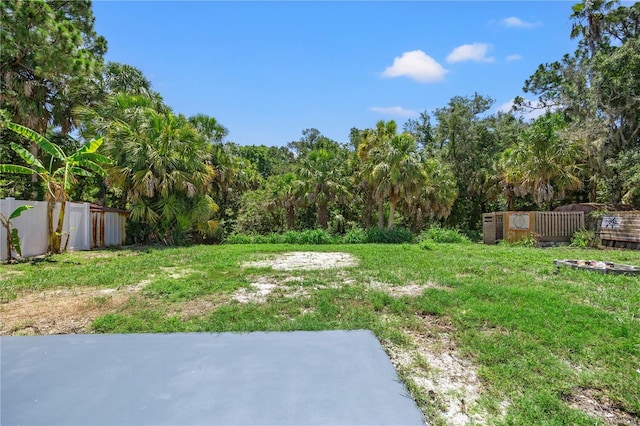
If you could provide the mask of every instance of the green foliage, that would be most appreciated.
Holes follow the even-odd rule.
[[[93,27],[94,18],[89,0],[66,2],[35,0],[6,0],[0,8],[0,19],[3,35],[1,39],[0,56],[1,108],[10,112],[13,121],[33,129],[44,136],[49,125],[60,126],[64,133],[68,133],[74,125],[71,109],[75,105],[88,103],[97,97],[98,91],[95,85],[103,66],[103,55],[106,51],[106,40],[96,34]]]
[[[433,240],[427,239],[422,239],[418,244],[419,248],[423,250],[431,251],[435,249],[435,245]]]
[[[436,243],[469,243],[470,239],[466,235],[462,234],[459,230],[455,229],[443,228],[439,226],[432,226],[426,231],[422,233],[418,238],[422,241],[432,241]]]
[[[267,235],[253,234],[255,235],[234,233],[228,236],[226,242],[230,244],[291,244],[314,245],[330,244],[335,242],[336,239],[330,235],[327,231],[320,229],[297,231],[288,231],[284,233],[272,233]]]
[[[234,233],[232,233],[226,237],[225,242],[228,244],[250,244],[254,243],[255,236],[246,234]]]
[[[13,248],[20,257],[22,254],[18,229],[13,226],[12,220],[19,217],[23,212],[34,207],[30,205],[22,205],[13,210],[8,217],[0,213],[0,224],[6,229],[6,239],[7,261],[11,261],[12,257],[12,250]]]
[[[623,158],[638,150],[640,98],[639,94],[640,80],[640,3],[629,6],[619,6],[619,2],[602,0],[592,1],[583,0],[573,7],[571,37],[578,40],[576,51],[555,62],[540,65],[537,70],[525,83],[524,91],[538,96],[537,107],[563,105],[564,114],[569,120],[569,127],[565,137],[580,145],[584,152],[585,170],[581,177],[588,186],[588,201],[620,202],[625,195],[630,202],[635,195],[633,179],[630,175],[616,176],[625,169],[615,166],[621,159],[618,154],[626,151]],[[532,107],[531,103],[521,100],[520,104],[526,109]],[[637,173],[631,170],[631,176]]]
[[[530,127],[521,134],[517,144],[512,148],[505,150],[499,162],[499,167],[503,174],[503,180],[517,196],[523,197],[530,194],[538,206],[550,206],[553,201],[564,199],[567,191],[581,188],[583,183],[580,178],[580,161],[583,155],[583,147],[574,140],[563,136],[560,132],[568,125],[560,113],[546,114],[536,119]]]
[[[377,243],[394,244],[409,243],[413,242],[415,237],[410,230],[403,228],[382,229],[380,228],[371,228],[366,231],[367,236],[366,241],[368,243]]]
[[[539,244],[540,236],[532,232],[520,239],[512,242],[508,242],[504,240],[501,241],[501,244],[508,246],[515,247],[536,248]]]
[[[293,231],[288,231],[285,235],[285,241],[291,244],[328,244],[332,243],[333,239],[330,234],[326,231],[321,229],[316,229],[312,230],[306,230],[301,232]]]
[[[571,246],[584,249],[585,248],[593,247],[597,247],[598,243],[598,239],[595,232],[592,230],[581,230],[574,233],[571,238]]]
[[[347,231],[343,238],[343,242],[349,244],[359,244],[367,242],[367,232],[361,228],[356,226],[351,229]]]
[[[76,109],[77,114],[85,124],[85,135],[102,134],[105,142],[103,149],[113,160],[113,164],[108,170],[107,186],[122,195],[115,207],[131,210],[129,220],[136,223],[145,242],[156,242],[170,245],[191,243],[213,235],[218,225],[213,219],[219,208],[212,196],[215,179],[226,177],[214,169],[208,138],[219,129],[214,119],[200,115],[192,122],[181,115],[175,115],[151,93],[144,96],[125,93],[113,93],[93,109],[87,108]]]

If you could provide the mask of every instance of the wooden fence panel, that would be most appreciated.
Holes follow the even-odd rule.
[[[540,241],[545,242],[569,242],[573,234],[577,231],[585,228],[584,212],[532,212],[534,219],[534,223],[533,232],[538,235]]]
[[[600,239],[604,245],[621,247],[636,248],[640,249],[640,211],[622,211],[610,213],[602,218],[602,222],[600,226]]]

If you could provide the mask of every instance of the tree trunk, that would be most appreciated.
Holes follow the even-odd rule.
[[[39,176],[35,173],[31,175],[31,185],[32,189],[31,196],[31,200],[37,200],[38,196],[38,192],[37,185],[39,181]],[[36,158],[40,158],[38,146],[36,142],[30,142],[30,151],[32,155]]]
[[[378,228],[383,229],[384,227],[384,202],[382,199],[378,204]]]
[[[290,230],[294,229],[295,225],[295,209],[292,205],[286,209],[287,226],[287,230]]]
[[[324,202],[325,203],[321,203],[318,205],[317,220],[317,224],[319,228],[325,229],[327,228],[328,220],[328,203]]]
[[[52,197],[47,200],[47,212],[48,238],[49,242],[48,247],[48,252],[52,254],[54,247],[54,231],[53,218],[53,214],[55,207],[55,201]]]
[[[364,214],[363,221],[365,229],[369,229],[370,228],[373,221],[372,222],[373,211],[373,207],[371,203],[369,202],[365,202],[364,207]]]
[[[12,247],[11,232],[10,225],[8,219],[7,220],[5,224],[5,222],[1,217],[0,220],[5,228],[7,237],[6,241],[7,251],[7,262],[11,262],[12,258]]]
[[[389,215],[388,224],[387,228],[391,230],[392,229],[394,228],[394,217],[396,206],[398,201],[398,197],[391,197],[390,200],[390,210]]]
[[[62,243],[62,234],[65,215],[66,207],[66,197],[62,197],[61,204],[60,212],[56,229],[55,233],[53,237],[52,252],[55,253],[61,253]]]
[[[363,204],[364,206],[363,221],[365,229],[371,228],[374,220],[375,200],[372,194],[372,192],[368,185],[363,188]]]
[[[590,183],[589,198],[589,202],[594,203],[596,202],[597,196],[597,177],[594,175],[589,179]]]

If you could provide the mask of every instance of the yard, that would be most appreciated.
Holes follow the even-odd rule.
[[[640,424],[640,278],[628,276],[614,276],[573,269],[555,269],[553,259],[586,259],[640,265],[639,251],[548,249],[470,244],[434,244],[426,251],[415,245],[368,245],[313,246],[265,245],[196,246],[187,248],[131,248],[118,250],[68,253],[21,264],[0,266],[0,334],[206,332],[371,329],[379,338],[430,424],[498,423],[503,424]]]

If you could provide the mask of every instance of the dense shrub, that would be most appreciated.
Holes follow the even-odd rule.
[[[288,231],[284,234],[278,233],[273,233],[266,235],[262,235],[258,234],[254,235],[242,234],[235,233],[227,237],[226,242],[230,244],[329,244],[341,241],[335,241],[333,237],[326,231],[321,229],[312,229],[314,230],[296,231]]]
[[[254,234],[256,235],[235,233],[230,235],[226,238],[226,242],[230,244],[332,244],[346,243],[348,244],[371,243],[392,243],[397,244],[406,243],[410,243],[414,241],[414,235],[408,230],[403,228],[391,229],[392,230],[385,229],[373,228],[366,231],[358,227],[354,227],[346,233],[343,237],[337,236],[333,236],[325,230],[319,229],[314,229],[302,231],[288,231],[284,234],[274,233],[267,235]]]
[[[386,229],[376,228],[372,228],[366,231],[366,243],[391,243],[395,244],[404,243],[411,243],[414,239],[414,235],[410,230],[403,228]]]
[[[420,240],[423,241],[430,240],[437,243],[466,243],[470,242],[470,239],[459,231],[455,229],[443,228],[438,226],[434,226],[423,232],[420,236]]]
[[[242,234],[235,233],[226,237],[225,242],[229,244],[250,244],[254,243],[255,237],[254,235]]]

